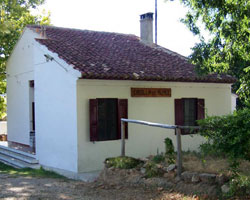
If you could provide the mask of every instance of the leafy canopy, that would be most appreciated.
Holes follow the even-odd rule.
[[[40,15],[35,16],[31,14],[30,9],[34,9],[38,6],[44,3],[44,0],[0,0],[0,96],[0,118],[2,118],[5,113],[6,106],[5,105],[5,99],[2,95],[6,94],[6,79],[5,75],[6,67],[6,62],[10,55],[13,49],[25,26],[29,24],[41,24],[45,25],[50,24],[50,16],[48,13],[46,16]]]
[[[233,90],[238,93],[241,99],[241,103],[247,105],[250,101],[250,24],[250,0],[180,0],[189,10],[182,22],[184,22],[193,34],[199,36],[200,42],[193,47],[193,52],[190,56],[192,63],[197,66],[197,70],[200,74],[204,74],[212,72],[220,73],[225,72],[234,76],[238,79],[237,83],[233,85]],[[201,25],[203,25],[210,35],[209,40],[205,40],[204,33],[202,33]]]

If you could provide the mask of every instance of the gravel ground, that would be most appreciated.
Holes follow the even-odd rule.
[[[35,199],[67,199],[102,200],[148,200],[146,199],[159,200],[167,199],[176,200],[183,199],[187,200],[196,199],[196,200],[200,198],[187,196],[171,191],[165,191],[161,188],[148,188],[140,186],[136,187],[132,186],[106,185],[100,182],[90,183],[86,183],[78,181],[60,179],[42,178],[27,177],[19,176],[15,176],[7,174],[0,174],[0,199],[12,200],[19,199],[17,200]]]

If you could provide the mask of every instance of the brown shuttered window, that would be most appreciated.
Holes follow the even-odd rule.
[[[98,139],[97,131],[98,125],[98,103],[97,99],[90,99],[89,102],[89,108],[90,112],[89,110],[90,116],[90,141],[97,141]]]
[[[183,99],[175,99],[175,125],[184,125],[184,117],[183,112],[184,114],[183,103]]]
[[[202,119],[205,118],[205,103],[204,99],[188,98],[183,98],[181,99],[175,99],[175,123],[176,125],[191,126],[196,126],[197,124],[196,120]],[[182,134],[188,134],[191,132],[188,130],[182,130]]]
[[[205,100],[203,99],[198,99],[197,102],[197,120],[204,119],[205,117]]]
[[[127,99],[117,99],[102,98],[98,99],[90,99],[90,141],[103,141],[120,139],[121,137],[121,125],[120,119],[123,118],[127,118],[128,114],[128,106]],[[128,137],[127,124],[125,126],[125,134],[126,138]]]

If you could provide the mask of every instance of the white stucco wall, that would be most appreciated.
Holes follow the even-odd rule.
[[[78,143],[78,162],[79,172],[83,172],[99,170],[103,167],[103,162],[105,158],[120,155],[120,149],[121,147],[120,140],[113,141],[89,142],[89,99],[94,98],[124,98],[128,99],[128,118],[168,124],[174,124],[174,99],[179,98],[205,98],[205,104],[207,115],[219,115],[231,113],[231,88],[230,84],[187,83],[161,82],[126,81],[78,80],[77,89]],[[158,152],[164,152],[164,144],[163,142],[166,137],[170,137],[176,147],[176,139],[172,130],[166,130],[158,128],[133,124],[129,124],[128,133],[128,139],[126,142],[126,155],[130,156],[139,157],[147,156]],[[163,87],[172,89],[172,98],[166,98],[160,97],[158,98],[139,98],[131,97],[130,92],[130,87]],[[196,150],[204,139],[197,135],[195,136],[182,136],[182,146],[183,150]]]
[[[36,154],[40,164],[49,167],[66,170],[73,172],[77,172],[77,125],[76,102],[76,81],[80,73],[60,59],[59,59],[57,55],[47,50],[47,48],[37,43],[36,44],[34,50],[36,64],[35,67],[35,91],[36,115],[35,113],[36,121]],[[49,54],[55,60],[46,62],[44,54]]]
[[[57,169],[61,169],[70,171],[77,172],[77,142],[76,97],[76,81],[80,73],[64,62],[46,48],[33,39],[41,36],[29,29],[25,29],[14,50],[8,62],[7,69],[7,97],[8,103],[7,107],[8,121],[8,140],[29,145],[29,133],[31,129],[31,101],[35,100],[35,110],[36,128],[35,132],[36,142],[36,156],[41,165]],[[56,60],[47,62],[44,53],[51,56]],[[29,80],[35,80],[35,89],[29,87]]]
[[[237,100],[238,96],[237,95],[232,93],[231,96],[231,112],[233,113],[236,109],[237,104]]]
[[[15,47],[10,58],[9,59],[7,65],[7,100],[8,132],[8,140],[13,141],[24,144],[29,145],[30,120],[30,116],[29,111],[30,110],[29,103],[29,80],[34,80],[33,55],[33,49],[34,39],[35,33],[28,29],[26,29]]]

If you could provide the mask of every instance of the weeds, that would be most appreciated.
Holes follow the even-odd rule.
[[[175,162],[175,157],[174,146],[172,140],[169,138],[165,138],[164,142],[165,144],[165,155],[167,159],[169,165],[170,164],[174,164]]]
[[[157,163],[157,164],[165,161],[165,156],[162,154],[158,154],[156,155],[152,158],[152,159],[153,162]]]
[[[106,166],[109,168],[111,167],[125,169],[129,169],[137,167],[139,164],[143,163],[143,162],[135,158],[129,157],[123,156],[125,157],[119,157],[107,158],[105,161]]]
[[[229,187],[230,189],[228,194],[226,194],[227,197],[231,197],[236,196],[241,197],[245,196],[250,195],[250,177],[240,174],[238,174],[232,178],[229,183]]]
[[[145,168],[146,168],[146,170],[145,174],[147,178],[158,177],[163,175],[163,172],[157,167],[156,163],[152,162],[148,162]]]

